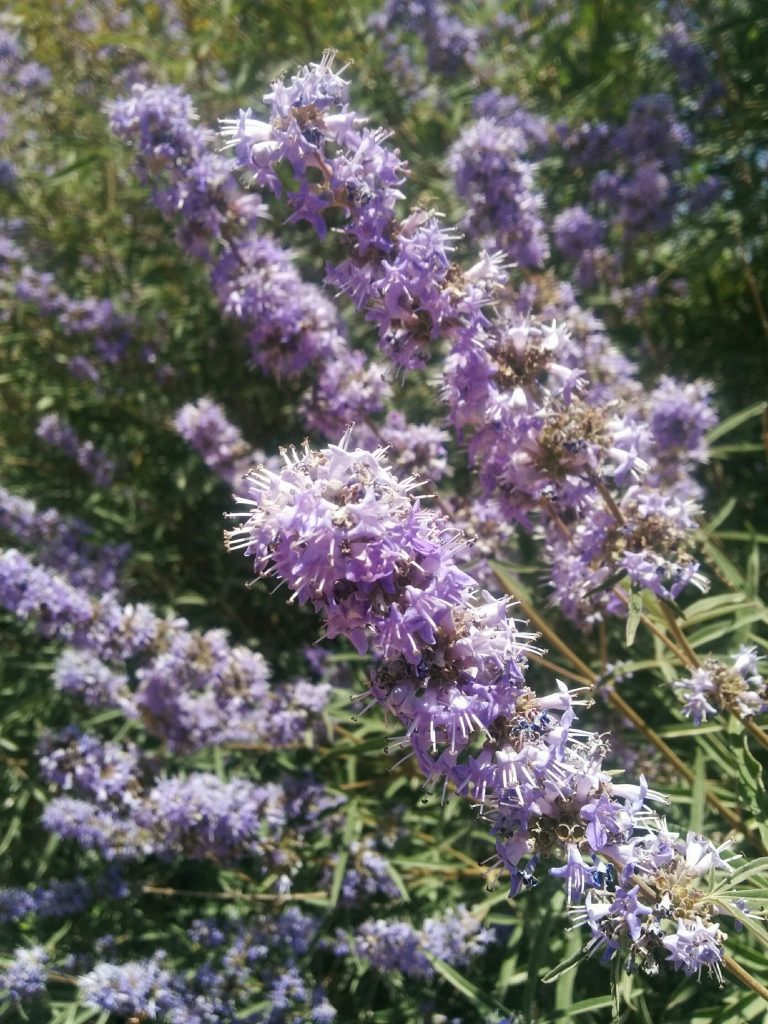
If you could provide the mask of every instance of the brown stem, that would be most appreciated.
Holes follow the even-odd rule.
[[[746,731],[761,745],[768,750],[768,734],[759,726],[750,719],[740,719]]]
[[[688,641],[671,609],[661,602],[661,609],[680,646],[685,650],[691,668],[701,668],[701,661]],[[735,715],[748,733],[762,746],[768,750],[768,736],[763,729],[749,718],[745,718]]]
[[[536,653],[529,653],[529,659],[539,665],[555,673],[585,686],[591,686],[592,682],[584,676],[574,672]]]
[[[683,664],[687,663],[686,655],[682,651],[663,630],[659,629],[653,621],[645,614],[641,612],[640,620],[644,626],[666,646],[678,659]],[[619,587],[614,587],[612,592],[627,606],[629,605],[629,598],[625,591]]]
[[[596,477],[593,481],[598,491],[601,495],[612,515],[619,525],[625,525],[626,521],[618,505],[603,481]]]
[[[566,642],[562,640],[547,623],[527,601],[510,587],[507,580],[496,574],[497,578],[504,589],[519,605],[524,614],[546,640],[555,648],[560,651],[593,686],[597,681],[598,677],[590,668],[570,647]]]
[[[198,890],[181,890],[169,887],[163,887],[146,884],[141,887],[144,894],[171,897],[185,897],[227,900],[235,899],[250,902],[281,902],[298,901],[309,899],[328,898],[328,893],[323,891],[281,894],[257,893],[248,893],[238,890],[226,890],[222,892]]]
[[[701,665],[700,659],[690,644],[671,609],[664,602],[659,602],[663,614],[671,631],[680,647],[685,653],[686,659],[691,667],[698,669]]]
[[[693,783],[696,775],[661,737],[644,720],[613,688],[608,689],[608,699],[614,708],[627,717],[646,738],[680,773],[688,782]],[[733,828],[743,832],[754,843],[765,849],[757,834],[747,828],[740,815],[709,790],[705,789],[705,798]]]
[[[761,997],[764,1001],[768,1002],[768,988],[761,982],[744,969],[733,957],[726,953],[724,956],[724,964],[727,970],[743,984]]]
[[[645,737],[680,774],[691,784],[694,780],[694,773],[674,751],[616,691],[610,686],[607,690],[607,701],[618,711],[630,720]],[[593,687],[598,681],[597,676],[548,625],[528,602],[511,590],[507,581],[496,575],[509,594],[517,600],[523,611],[544,637],[554,645],[579,671]],[[757,835],[748,829],[740,816],[708,789],[705,789],[705,798],[733,828],[743,832],[753,842],[764,848]]]

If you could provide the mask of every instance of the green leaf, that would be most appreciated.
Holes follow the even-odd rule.
[[[718,512],[713,515],[706,524],[705,528],[708,533],[714,533],[722,523],[726,521],[736,507],[737,501],[735,497],[731,497],[725,503]]]
[[[765,843],[768,838],[768,794],[764,782],[762,765],[754,756],[749,747],[748,738],[743,736],[743,749],[739,751],[738,764],[738,778],[740,794],[743,803],[755,818],[758,829]]]
[[[359,803],[355,800],[351,800],[347,806],[345,823],[341,839],[341,847],[338,854],[338,858],[334,870],[329,900],[329,909],[334,909],[338,903],[349,859],[351,845],[355,837],[359,832],[362,826],[359,811]]]
[[[702,748],[697,748],[694,763],[694,778],[692,787],[689,822],[689,829],[694,832],[703,833],[706,805],[706,762]]]
[[[754,404],[726,418],[709,431],[707,435],[707,439],[710,445],[715,441],[729,433],[751,419],[761,416],[768,406],[766,402],[762,401]]]
[[[565,959],[554,968],[545,974],[541,980],[543,984],[550,984],[556,981],[564,975],[578,967],[587,957],[586,949],[581,945],[579,949],[574,952]]]
[[[603,995],[579,1001],[561,1013],[559,1013],[541,1024],[548,1024],[560,1021],[568,1021],[572,1017],[598,1010],[605,1009],[612,1006],[614,998],[610,995]]]
[[[425,955],[438,975],[451,984],[454,988],[468,999],[476,1008],[481,1009],[487,1013],[496,1013],[500,1012],[505,1015],[510,1015],[511,1011],[500,1003],[493,999],[489,999],[478,986],[465,977],[452,966],[424,950]]]
[[[633,588],[628,595],[628,611],[626,623],[626,643],[629,648],[635,643],[634,642],[641,617],[643,604],[642,593]]]
[[[386,870],[394,883],[397,887],[403,900],[406,902],[410,902],[410,895],[400,872],[396,868],[389,859],[386,863]]]
[[[734,901],[722,899],[718,896],[713,899],[713,902],[721,907],[725,913],[731,916],[741,923],[748,932],[762,944],[763,948],[768,949],[768,933],[758,921],[755,917],[744,913],[735,905]]]

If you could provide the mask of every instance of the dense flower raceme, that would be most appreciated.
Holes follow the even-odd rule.
[[[187,938],[196,955],[196,969],[186,972],[176,969],[170,956],[159,949],[150,958],[119,963],[97,962],[76,979],[84,1005],[123,1017],[140,1015],[195,1024],[231,1024],[242,1019],[241,1007],[250,1004],[249,1019],[258,1024],[304,1020],[319,1024],[330,1024],[338,1015],[319,979],[313,976],[306,956],[317,939],[335,956],[346,959],[353,952],[357,962],[367,964],[387,976],[394,970],[424,980],[436,977],[429,956],[450,965],[465,966],[478,957],[495,941],[495,933],[462,905],[455,914],[428,917],[418,927],[408,922],[370,918],[330,940],[321,938],[319,917],[293,906],[271,916],[255,914],[234,918],[199,918],[192,921]],[[41,948],[18,950],[11,964],[0,975],[0,982],[16,1000],[24,1000],[42,994],[50,971],[55,976],[58,970]],[[253,1011],[254,992],[263,996],[263,1008]]]
[[[22,619],[35,621],[42,632],[70,644],[57,661],[53,679],[58,690],[80,697],[88,706],[99,708],[117,707],[130,718],[142,721],[149,732],[161,739],[171,750],[194,751],[218,742],[245,742],[275,747],[299,742],[327,702],[331,686],[301,678],[271,686],[269,665],[260,653],[229,642],[225,630],[194,631],[183,618],[160,618],[146,605],[123,605],[110,593],[98,599],[13,549],[0,553],[0,605]]]
[[[274,871],[289,880],[302,864],[301,843],[316,827],[318,819],[340,802],[310,778],[288,777],[279,781],[259,784],[237,777],[226,782],[209,772],[193,772],[185,776],[160,777],[157,767],[134,746],[111,743],[71,732],[63,736],[50,738],[39,762],[43,775],[61,794],[50,799],[41,818],[45,828],[59,837],[75,841],[85,849],[95,849],[108,861],[131,862],[155,855],[163,859],[212,859],[229,864],[249,858],[263,877]],[[54,745],[59,740],[67,743],[62,748]]]
[[[450,291],[452,239],[434,215],[419,210],[400,222],[395,212],[407,168],[397,152],[387,145],[387,132],[365,128],[364,120],[347,106],[347,82],[332,67],[332,57],[326,56],[320,64],[303,68],[289,83],[277,82],[265,99],[270,111],[270,122],[253,119],[248,110],[225,127],[241,166],[251,171],[257,185],[280,193],[282,189],[275,167],[283,160],[289,162],[300,188],[287,194],[293,220],[306,220],[323,236],[326,232],[325,211],[338,206],[348,214],[343,234],[350,255],[330,273],[330,282],[346,292],[379,328],[382,347],[400,367],[424,366],[425,357],[446,324],[461,312]],[[322,184],[313,184],[308,171],[322,174]]]
[[[37,886],[31,890],[13,887],[0,888],[0,921],[3,925],[23,920],[33,914],[41,918],[67,917],[87,909],[92,903],[98,892],[99,887],[91,885],[83,877],[67,881],[53,881],[43,886]],[[114,878],[107,880],[110,889],[113,893],[117,887]]]
[[[30,499],[16,495],[0,485],[0,531],[26,547],[33,548],[44,563],[67,577],[72,584],[96,592],[102,592],[117,589],[120,571],[131,550],[130,544],[96,546],[91,539],[92,530],[83,520],[63,516],[56,508],[41,509]]]
[[[606,489],[615,496],[607,507],[618,507],[626,490],[639,482],[664,486],[688,499],[698,493],[690,470],[706,457],[702,433],[713,421],[705,389],[663,381],[658,393],[647,394],[636,379],[636,369],[616,353],[597,324],[565,294],[554,304],[544,288],[519,295],[518,307],[504,303],[490,314],[506,278],[496,257],[485,255],[466,272],[450,260],[451,234],[433,213],[418,209],[401,218],[397,211],[406,168],[382,131],[368,129],[347,104],[347,85],[327,55],[321,63],[304,68],[288,83],[277,82],[266,98],[271,120],[258,121],[245,112],[227,127],[241,165],[252,172],[258,185],[282,191],[275,167],[286,160],[301,187],[286,196],[295,217],[308,220],[322,235],[325,231],[324,211],[334,206],[344,210],[347,257],[329,269],[329,279],[348,293],[378,327],[382,346],[395,362],[407,368],[422,365],[446,338],[450,348],[443,369],[443,390],[454,426],[469,443],[470,460],[477,468],[483,498],[498,501],[505,513],[530,529],[538,518],[554,526],[595,502]],[[686,552],[679,573],[674,548],[654,551],[656,561],[672,579],[699,582],[698,567]],[[623,609],[598,599],[597,616]],[[638,569],[633,580],[639,587],[656,578]],[[576,546],[568,559],[585,560]],[[508,128],[517,133],[522,147],[523,129]],[[685,411],[693,399],[696,411]],[[579,587],[580,600],[589,596]]]
[[[131,96],[108,105],[112,132],[136,148],[138,176],[153,187],[155,201],[166,216],[181,224],[180,241],[187,249],[211,262],[211,282],[222,310],[245,327],[253,360],[265,374],[307,382],[298,410],[309,430],[331,438],[355,421],[362,443],[373,444],[385,438],[398,465],[410,472],[417,468],[436,480],[447,472],[444,443],[448,436],[434,426],[408,423],[400,413],[384,414],[393,391],[383,364],[350,347],[335,308],[319,287],[301,279],[294,256],[261,228],[264,210],[257,196],[243,191],[234,173],[233,161],[211,151],[212,134],[198,126],[192,100],[178,88],[135,84]],[[219,476],[234,484],[244,469],[245,452],[236,433],[217,406],[203,399],[193,408],[191,403],[178,412],[174,425]]]
[[[464,230],[491,250],[499,249],[513,261],[527,267],[540,267],[550,253],[542,217],[543,197],[534,187],[534,167],[523,158],[528,145],[523,130],[483,118],[465,129],[448,153],[448,167],[453,172],[457,193],[469,209],[461,225]]]
[[[618,784],[602,765],[608,748],[603,737],[575,727],[577,697],[561,683],[553,694],[541,697],[526,685],[523,673],[531,639],[508,618],[506,604],[482,593],[454,559],[463,542],[446,521],[414,498],[414,480],[400,481],[386,468],[383,451],[352,450],[348,433],[340,444],[320,451],[285,452],[285,467],[279,475],[265,469],[254,471],[243,524],[228,534],[228,545],[253,558],[257,572],[284,581],[297,601],[310,603],[323,615],[327,636],[348,638],[361,653],[370,649],[377,655],[368,695],[399,719],[406,732],[393,745],[411,747],[428,781],[452,785],[482,809],[496,838],[498,861],[512,876],[512,893],[534,883],[538,861],[553,858],[562,862],[550,872],[563,879],[570,904],[604,899],[607,892],[631,891],[639,874],[647,889],[663,864],[670,873],[695,843],[701,859],[715,857],[707,840],[667,836],[646,803],[662,799],[645,785]],[[623,918],[613,906],[609,934],[624,950],[646,951],[649,968],[666,948],[674,965],[688,969],[695,958],[676,960],[670,941],[669,895],[651,887],[653,926],[640,930],[628,909]],[[697,964],[718,971],[723,937],[714,925],[713,939]],[[699,893],[686,920],[710,927],[711,904]],[[622,871],[618,882],[607,877],[617,863]],[[700,876],[692,870],[685,886]]]
[[[9,308],[18,310],[21,315],[26,311],[33,311],[52,325],[68,339],[77,339],[79,350],[68,361],[68,370],[74,378],[96,385],[101,383],[104,367],[121,363],[131,347],[136,325],[133,318],[120,310],[113,299],[91,296],[77,299],[66,292],[51,272],[38,270],[26,249],[31,247],[28,225],[23,221],[6,222],[2,226],[3,242],[0,246],[0,264],[5,272],[1,288],[9,300]],[[78,442],[70,438],[65,444],[72,456],[77,457]],[[142,354],[145,361],[151,362],[154,356],[152,349],[145,349]],[[127,305],[127,300],[124,296],[119,305]],[[87,343],[88,352],[83,350]]]
[[[235,487],[251,466],[266,461],[264,453],[250,447],[237,427],[229,421],[222,406],[207,397],[187,403],[179,409],[173,420],[174,429],[200,456],[205,463],[218,477],[231,486]]]
[[[719,711],[728,711],[743,720],[768,711],[768,683],[758,669],[758,659],[755,647],[742,647],[732,659],[730,664],[713,657],[708,658],[686,678],[672,683],[674,691],[684,700],[683,714],[698,725]]]
[[[49,68],[29,58],[27,45],[13,29],[3,26],[0,30],[0,100],[2,104],[0,111],[0,142],[6,138],[13,113],[20,129],[14,140],[13,159],[7,149],[0,161],[0,193],[14,194],[24,171],[18,164],[25,149],[29,149],[32,156],[36,130],[29,123],[27,115],[30,108],[35,106],[37,99],[47,94],[51,84],[52,76]]]
[[[107,487],[112,483],[116,469],[116,464],[112,459],[94,445],[90,440],[82,441],[72,427],[63,421],[57,413],[50,413],[43,416],[39,421],[36,432],[38,438],[48,444],[59,449],[76,462],[91,478],[97,487]]]
[[[459,905],[448,916],[428,918],[418,930],[408,922],[377,919],[365,921],[351,938],[339,932],[333,952],[343,957],[353,951],[357,956],[383,971],[399,970],[407,976],[424,979],[435,975],[427,953],[451,965],[464,966],[484,951],[495,939],[493,931],[482,927],[481,922],[464,905]]]
[[[506,251],[524,266],[538,265],[546,248],[546,233],[541,217],[543,198],[533,190],[527,153],[541,151],[545,141],[550,162],[558,160],[585,182],[574,205],[558,209],[551,222],[556,251],[570,264],[571,278],[580,288],[613,287],[616,300],[625,306],[625,314],[632,316],[632,303],[654,293],[654,279],[633,281],[631,265],[626,266],[625,251],[631,241],[667,230],[674,219],[703,211],[718,195],[722,186],[714,176],[688,183],[685,164],[695,142],[685,111],[691,99],[680,105],[666,92],[637,98],[623,124],[587,123],[571,128],[561,123],[553,132],[525,130],[536,124],[535,115],[526,116],[513,97],[499,97],[490,92],[475,103],[480,120],[466,124],[451,151],[449,163],[457,193],[469,207],[463,227],[486,245]],[[668,51],[682,62],[696,63],[695,46],[686,54],[686,28],[678,21],[665,35]],[[706,63],[700,50],[699,63]]]
[[[368,26],[376,35],[377,42],[384,52],[387,68],[399,83],[401,93],[412,98],[420,94],[427,88],[429,80],[427,70],[433,74],[443,74],[454,77],[459,69],[467,69],[477,55],[481,34],[477,27],[464,23],[452,9],[452,5],[441,0],[386,0],[383,6],[369,18]],[[405,33],[418,38],[424,47],[426,70],[403,41]]]

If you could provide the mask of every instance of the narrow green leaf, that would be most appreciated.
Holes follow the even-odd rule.
[[[386,869],[392,880],[398,889],[402,898],[406,902],[410,902],[410,896],[402,876],[392,863],[391,861],[386,861]]]
[[[338,859],[335,866],[330,893],[329,902],[330,909],[334,909],[338,903],[349,859],[351,845],[362,824],[359,815],[359,806],[357,800],[351,800],[347,807],[345,824],[342,836],[341,848],[338,854]]]
[[[696,751],[694,762],[694,778],[691,793],[691,798],[689,822],[689,829],[694,832],[703,833],[706,804],[706,762],[703,750],[699,746]]]
[[[628,612],[626,623],[626,643],[629,648],[635,643],[634,642],[641,617],[642,609],[642,593],[633,589],[629,594]]]
[[[705,528],[708,533],[714,533],[728,518],[736,507],[737,501],[735,497],[731,497],[725,503],[708,521]]]
[[[453,967],[442,960],[425,951],[425,955],[430,962],[437,974],[447,981],[459,992],[472,1002],[475,1007],[491,1013],[499,1012],[508,1015],[512,1012],[500,1003],[487,997],[482,990]]]
[[[598,1010],[605,1009],[612,1006],[613,1000],[612,995],[604,995],[579,1001],[563,1012],[556,1015],[542,1024],[553,1024],[558,1021],[568,1021],[572,1017]]]
[[[584,947],[580,945],[579,949],[572,953],[554,968],[545,974],[541,980],[543,984],[550,984],[556,981],[564,975],[578,967],[586,958],[587,954]]]
[[[746,422],[753,418],[759,417],[766,410],[766,402],[762,401],[754,404],[730,416],[723,420],[708,432],[707,439],[710,445],[715,441],[731,432]]]

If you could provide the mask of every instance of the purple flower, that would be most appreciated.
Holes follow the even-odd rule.
[[[540,266],[550,253],[542,218],[543,198],[534,188],[534,167],[521,158],[527,147],[527,140],[519,129],[488,120],[479,120],[466,127],[449,151],[448,164],[453,174],[458,195],[469,207],[462,224],[466,231],[488,248],[502,250],[514,261],[526,267]]]
[[[41,417],[36,430],[36,436],[46,443],[61,450],[75,461],[91,478],[97,487],[104,488],[110,486],[116,471],[116,463],[96,447],[92,441],[81,441],[74,429],[62,421],[58,414],[51,413]]]
[[[32,500],[13,494],[0,485],[0,530],[12,536],[18,543],[35,548],[46,565],[64,574],[73,585],[99,592],[115,589],[118,575],[131,548],[129,544],[95,546],[90,539],[91,529],[83,520],[63,516],[55,508],[40,509]]]
[[[683,714],[698,725],[719,710],[727,710],[743,720],[768,710],[768,686],[757,668],[756,648],[741,647],[731,666],[715,658],[707,658],[701,666],[693,670],[688,678],[674,682],[672,687],[684,700]]]
[[[716,923],[706,924],[701,918],[697,917],[692,920],[680,919],[677,924],[677,934],[663,937],[662,943],[669,954],[668,959],[676,969],[681,969],[689,976],[695,974],[700,976],[702,968],[713,974],[721,981],[721,969],[724,953],[722,944],[724,936]]]
[[[263,461],[248,445],[237,427],[230,423],[222,406],[207,398],[203,398],[194,403],[187,403],[176,413],[173,423],[175,429],[182,438],[195,449],[209,468],[230,485],[234,485],[254,462]]]
[[[13,958],[8,966],[0,972],[0,989],[6,990],[14,1002],[19,1002],[39,995],[45,991],[47,976],[46,965],[48,961],[48,955],[41,946],[34,946],[30,948],[20,948],[16,950]]]

